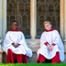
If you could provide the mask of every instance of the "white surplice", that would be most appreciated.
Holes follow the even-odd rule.
[[[47,59],[52,59],[56,54],[56,52],[59,52],[60,56],[61,63],[63,60],[64,62],[64,48],[63,43],[59,34],[57,30],[52,30],[54,31],[48,31],[50,32],[44,31],[42,34],[40,40],[40,48],[38,50],[37,55],[41,54]],[[47,46],[43,43],[48,42],[50,44],[54,43],[55,44],[56,44],[53,49],[52,51],[49,51]]]
[[[8,31],[5,37],[3,44],[3,49],[7,54],[8,49],[11,49],[13,53],[18,54],[22,54],[26,55],[30,57],[32,57],[32,53],[31,49],[27,46],[24,35],[21,31]],[[17,43],[21,45],[16,48],[11,44],[14,43],[16,44]]]

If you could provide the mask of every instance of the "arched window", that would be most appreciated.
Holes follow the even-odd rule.
[[[21,28],[24,33],[26,38],[30,38],[30,0],[7,0],[7,30],[9,30],[9,25],[11,21],[15,19],[15,21],[16,19],[19,24]]]
[[[40,36],[43,31],[43,21],[48,18],[52,20],[51,21],[53,22],[55,28],[59,30],[60,30],[60,0],[37,0],[37,38],[40,38]]]

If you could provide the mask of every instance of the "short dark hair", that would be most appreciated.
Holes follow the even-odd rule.
[[[45,19],[43,23],[46,21],[48,21],[52,26],[53,24],[53,22],[49,19]]]
[[[16,20],[12,20],[10,23],[11,26],[15,21],[17,24],[18,24]]]
[[[47,21],[51,24],[53,29],[56,29],[54,25],[52,20],[48,19],[45,19],[43,23],[46,21]]]

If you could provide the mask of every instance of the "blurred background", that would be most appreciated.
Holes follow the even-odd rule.
[[[12,22],[12,20],[16,20],[18,22],[19,26],[23,32],[24,34],[28,45],[32,50],[34,54],[33,59],[32,57],[32,61],[34,61],[34,59],[36,56],[36,52],[39,47],[39,41],[41,34],[44,30],[43,25],[43,21],[46,19],[50,19],[53,24],[54,27],[58,30],[60,34],[64,44],[65,52],[66,54],[66,0],[0,0],[0,48],[3,53],[2,49],[2,45],[3,39],[4,38],[7,31],[9,30],[10,26],[10,22]],[[2,53],[0,53],[0,60],[2,63],[2,58],[4,60],[2,57]],[[5,56],[4,54],[3,58]]]

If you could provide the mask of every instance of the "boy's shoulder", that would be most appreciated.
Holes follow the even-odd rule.
[[[54,31],[52,32],[59,33],[58,30],[54,29],[56,30],[52,30]]]

